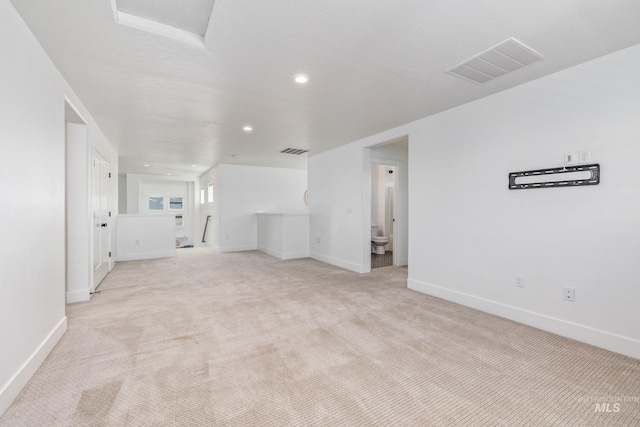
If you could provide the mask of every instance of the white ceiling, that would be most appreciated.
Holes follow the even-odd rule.
[[[204,36],[206,31],[213,4],[213,0],[116,0],[116,7],[119,11],[157,22],[199,35]]]
[[[120,172],[190,174],[201,173],[218,162],[305,168],[307,155],[296,156],[278,153],[286,147],[309,149],[309,156],[444,110],[597,57],[640,43],[640,0],[551,0],[525,1],[503,0],[348,0],[216,0],[204,40],[205,47],[199,47],[115,23],[110,0],[62,0],[52,1],[10,0],[120,154]],[[481,85],[462,80],[444,72],[512,36],[547,58]],[[168,23],[167,16],[174,15],[184,23],[196,17],[188,6],[201,1],[138,1],[155,15],[146,17]],[[312,77],[306,87],[295,84],[291,77],[300,72]],[[247,123],[255,129],[249,134],[241,129]],[[128,6],[129,13],[139,13],[137,6]],[[193,21],[183,28],[194,32]],[[130,2],[118,0],[122,8]]]

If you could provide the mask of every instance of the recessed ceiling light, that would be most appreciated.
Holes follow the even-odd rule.
[[[168,176],[169,176],[172,174],[170,173],[165,174]]]
[[[247,125],[243,127],[243,130],[246,132],[250,132],[254,129],[251,126]]]
[[[309,76],[304,74],[297,74],[293,76],[295,82],[299,84],[304,84],[308,82],[309,80]]]
[[[150,165],[149,164],[145,164],[142,166],[146,167],[150,167]]]
[[[195,164],[190,165],[193,167],[197,167],[197,165]]]

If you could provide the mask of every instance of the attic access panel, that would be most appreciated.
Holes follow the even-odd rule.
[[[561,187],[572,187],[590,185],[597,185],[600,181],[600,164],[586,164],[588,165],[570,166],[559,168],[553,168],[514,172],[509,173],[509,190]]]

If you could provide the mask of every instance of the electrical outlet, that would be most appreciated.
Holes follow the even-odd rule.
[[[565,289],[564,287],[564,300],[574,302],[575,300],[575,288],[570,288],[566,287]]]
[[[568,152],[564,153],[564,164],[565,166],[569,165],[573,165],[577,164],[578,160],[576,154],[576,152]]]
[[[578,162],[583,164],[585,163],[589,163],[590,161],[590,150],[586,149],[584,150],[580,150],[578,153]]]
[[[518,287],[523,288],[524,286],[524,277],[521,275],[516,275],[515,278],[515,286]]]

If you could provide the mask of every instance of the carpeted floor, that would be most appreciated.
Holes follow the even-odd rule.
[[[640,360],[632,359],[405,289],[407,269],[383,268],[363,276],[308,259],[283,261],[258,252],[223,254],[200,248],[180,250],[174,259],[119,263],[90,302],[68,305],[69,330],[0,422],[0,426],[393,426],[640,426]]]

